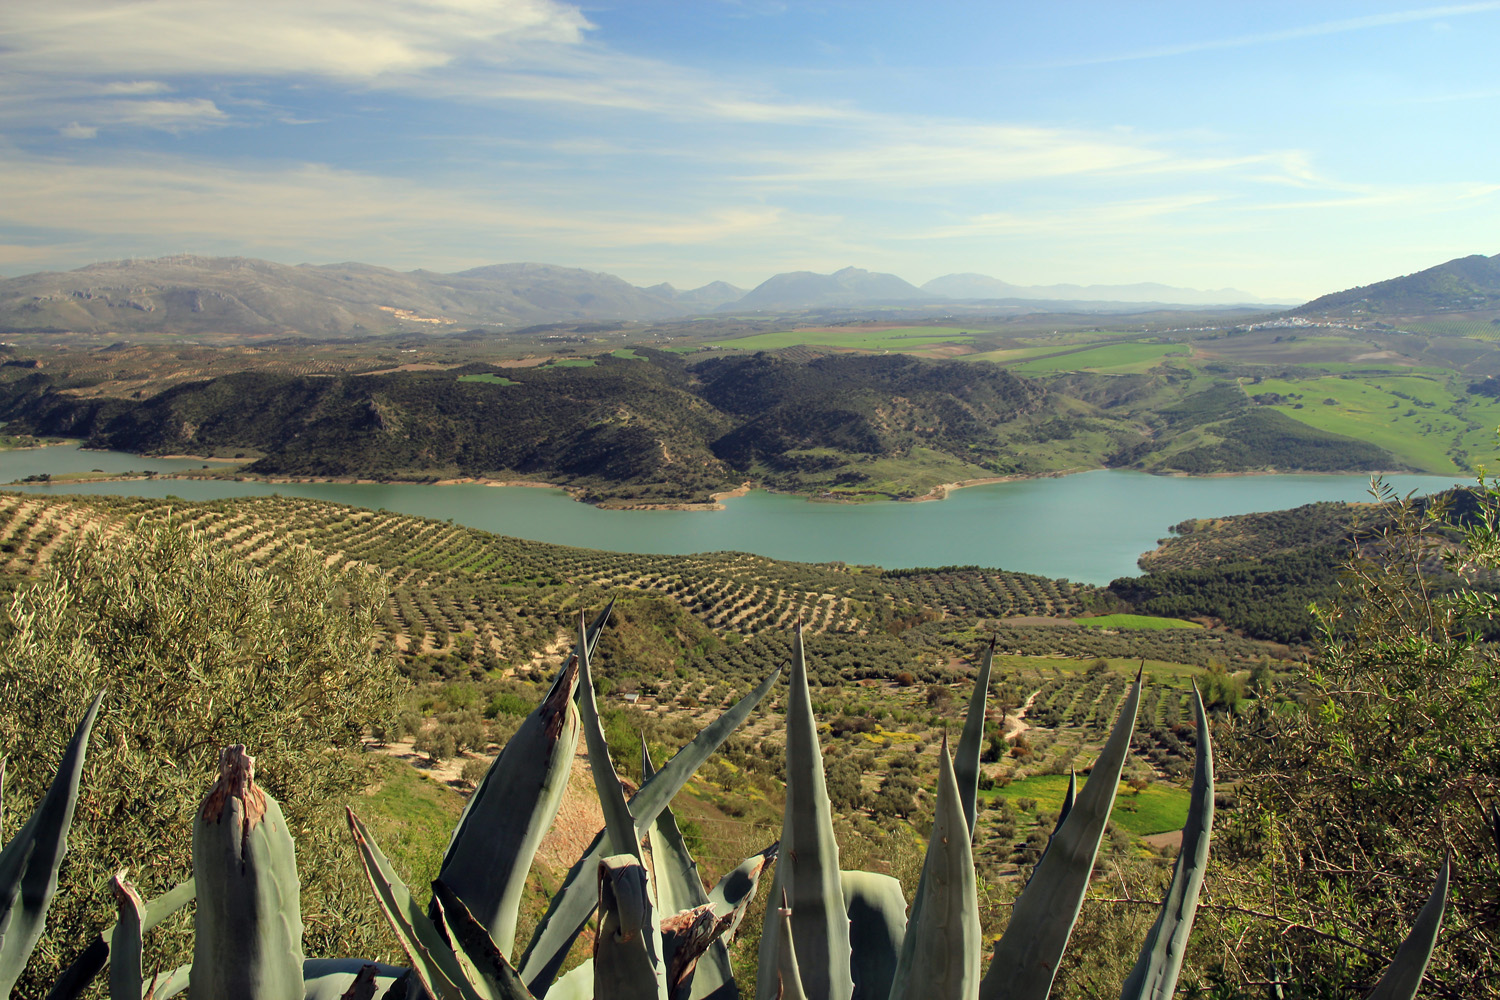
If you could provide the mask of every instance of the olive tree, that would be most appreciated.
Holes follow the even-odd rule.
[[[107,879],[125,866],[148,899],[191,875],[191,818],[222,745],[242,742],[258,757],[257,778],[281,801],[297,840],[307,954],[373,954],[383,950],[376,917],[339,827],[338,808],[371,780],[362,745],[365,730],[394,711],[400,680],[375,645],[386,591],[376,575],[359,569],[329,570],[315,556],[294,552],[272,569],[258,568],[169,520],[115,531],[86,533],[56,555],[0,606],[0,747],[8,757],[4,806],[9,828],[44,788],[79,709],[98,690],[107,694],[94,734],[60,889],[22,992],[39,996],[54,974],[114,917]],[[153,935],[147,963],[179,964],[190,951],[183,916]]]

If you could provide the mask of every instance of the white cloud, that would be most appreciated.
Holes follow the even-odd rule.
[[[321,76],[366,81],[391,72],[410,72],[445,65],[463,54],[544,43],[572,44],[580,41],[589,23],[575,7],[552,0],[328,0],[314,4],[299,0],[139,0],[13,0],[0,6],[0,36],[6,37],[7,60],[13,72],[93,77],[142,75]]]
[[[83,125],[75,121],[58,129],[59,133],[65,138],[74,139],[92,139],[96,137],[98,132],[98,127]]]
[[[134,81],[114,81],[103,84],[100,88],[101,93],[108,95],[129,96],[151,95],[171,92],[172,88],[164,82],[148,80],[138,80]]]

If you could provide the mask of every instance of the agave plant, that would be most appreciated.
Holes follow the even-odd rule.
[[[76,729],[48,789],[20,831],[0,849],[0,992],[8,997],[44,930],[46,915],[56,891],[59,871],[66,851],[68,833],[74,816],[89,736],[102,702],[102,693],[93,700]],[[0,784],[4,784],[4,760],[0,758]]]
[[[781,841],[747,860],[710,890],[704,886],[668,804],[694,771],[770,691],[778,670],[657,770],[643,748],[643,785],[627,799],[616,773],[599,717],[590,670],[591,651],[610,609],[587,626],[538,707],[523,723],[471,797],[451,839],[427,907],[419,904],[351,809],[348,824],[380,907],[410,961],[404,968],[351,959],[304,959],[293,843],[274,799],[254,784],[253,760],[239,747],[225,748],[218,778],[195,816],[194,880],[146,904],[120,873],[112,883],[120,915],[58,983],[51,997],[74,998],[108,961],[111,1000],[167,1000],[192,984],[197,995],[248,1000],[417,1000],[616,1000],[724,1000],[738,995],[725,950],[767,867],[778,858],[758,956],[757,997],[878,1000],[1045,1000],[1079,913],[1127,754],[1143,683],[1139,673],[1085,786],[1071,789],[1054,832],[981,976],[982,951],[972,848],[981,742],[994,646],[984,654],[957,751],[941,745],[934,825],[909,915],[899,881],[876,873],[840,871],[799,626],[794,638],[790,682],[785,698],[787,793]],[[1158,917],[1122,990],[1122,1000],[1167,1000],[1175,989],[1207,861],[1213,813],[1213,755],[1203,703],[1194,690],[1199,746],[1182,849]],[[556,814],[581,732],[606,826],[576,862],[518,960],[514,956],[519,901],[537,847]],[[1413,1000],[1434,944],[1446,899],[1447,862],[1430,899],[1370,1000]],[[141,938],[157,922],[196,896],[194,964],[144,979]],[[593,956],[563,976],[557,974],[582,927],[598,913]],[[64,761],[76,796],[77,771],[96,701]],[[10,845],[0,857],[0,876],[13,869]],[[0,957],[12,955],[9,916]]]

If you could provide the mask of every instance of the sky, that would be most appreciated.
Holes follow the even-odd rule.
[[[453,271],[497,262],[536,261],[610,272],[642,286],[665,280],[684,290],[719,279],[749,288],[778,272],[863,267],[921,281],[968,271],[1019,284],[1157,282],[1293,301],[1410,272],[1462,255],[1500,253],[1500,3],[1137,2],[966,3],[865,0],[634,0],[575,4],[549,0],[7,0],[0,4],[0,275],[67,269],[99,260],[187,253]]]

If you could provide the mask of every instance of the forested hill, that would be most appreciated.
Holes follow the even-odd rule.
[[[749,473],[772,477],[809,470],[834,476],[847,465],[928,455],[943,474],[984,475],[1000,463],[1005,425],[1039,409],[1048,397],[1041,385],[992,366],[923,361],[904,356],[830,356],[802,364],[766,356],[748,356],[691,367],[677,355],[643,350],[640,355],[579,360],[531,368],[472,368],[355,376],[299,377],[250,372],[179,385],[142,401],[76,395],[37,372],[5,385],[0,414],[15,431],[86,439],[90,445],[136,452],[263,456],[246,471],[269,475],[406,478],[520,475],[572,484],[618,500],[686,500],[738,485]]]

